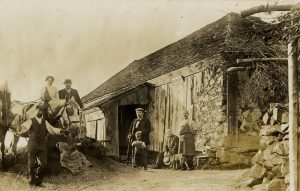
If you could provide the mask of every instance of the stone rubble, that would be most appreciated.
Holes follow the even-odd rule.
[[[251,187],[255,190],[261,190],[264,186],[264,190],[271,191],[287,191],[289,184],[289,164],[288,157],[289,153],[288,144],[289,140],[288,135],[288,109],[287,105],[276,103],[271,103],[270,107],[266,113],[262,117],[262,121],[264,125],[261,126],[261,129],[259,134],[260,138],[260,149],[252,159],[253,165],[250,170],[250,177],[247,186]]]

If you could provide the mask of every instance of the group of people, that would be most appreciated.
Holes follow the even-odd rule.
[[[64,99],[68,100],[73,99],[75,100],[82,110],[83,108],[83,104],[80,98],[79,94],[77,90],[72,88],[72,80],[70,79],[65,79],[64,83],[65,87],[65,88],[58,91],[56,87],[54,86],[53,85],[54,81],[54,77],[52,76],[47,76],[46,79],[45,78],[47,85],[42,88],[41,95],[41,99],[45,101],[55,100]]]
[[[70,132],[66,130],[53,127],[47,120],[45,115],[47,107],[43,104],[37,106],[38,111],[36,116],[22,124],[22,133],[29,133],[28,150],[29,156],[28,161],[30,173],[30,185],[41,186],[45,172],[45,168],[47,163],[47,153],[46,138],[48,134],[66,135]],[[195,154],[195,147],[193,130],[188,119],[188,111],[183,111],[183,120],[180,127],[179,137],[173,134],[169,128],[166,132],[167,138],[164,150],[158,154],[155,168],[161,168],[170,165],[170,160],[175,159],[176,155],[181,157],[181,168],[189,171],[192,167],[189,161]],[[142,167],[147,170],[147,151],[150,143],[149,138],[149,134],[151,131],[151,123],[145,116],[146,111],[142,108],[136,108],[136,114],[137,118],[133,120],[130,127],[128,136],[130,149],[129,148],[128,153],[132,158],[132,167]],[[78,94],[77,90],[71,88],[73,82],[69,79],[64,80],[65,88],[59,91],[53,86],[54,78],[53,76],[47,76],[46,79],[47,84],[43,89],[41,99],[46,102],[52,100],[67,99],[65,100],[74,99],[82,109],[83,105]],[[37,169],[36,160],[39,159],[39,166]]]
[[[188,111],[183,111],[183,120],[180,126],[179,136],[173,134],[170,129],[166,130],[167,139],[164,147],[163,151],[159,153],[156,162],[155,168],[161,168],[167,166],[171,166],[175,165],[175,161],[179,161],[180,165],[179,165],[182,170],[192,170],[192,160],[195,153],[195,142],[193,129],[192,125],[189,120],[189,115]],[[146,111],[142,108],[136,108],[136,114],[137,118],[133,120],[130,127],[128,136],[129,142],[128,156],[132,155],[132,167],[142,167],[147,171],[147,148],[150,142],[149,139],[149,134],[151,131],[151,125],[149,120],[144,117]]]
[[[36,186],[42,186],[42,183],[47,163],[47,146],[46,142],[48,134],[55,135],[68,135],[70,131],[62,129],[53,127],[47,120],[47,105],[43,104],[39,104],[35,107],[38,109],[36,116],[26,121],[22,125],[22,129],[20,134],[24,134],[28,133],[29,137],[28,144],[28,163],[30,175],[30,179],[29,184]],[[41,96],[42,100],[47,103],[51,100],[56,100],[65,99],[67,100],[74,99],[82,109],[83,105],[78,94],[77,90],[71,88],[72,84],[71,78],[64,80],[65,88],[57,92],[57,87],[53,86],[54,78],[53,76],[47,76],[46,79],[47,85],[43,88]],[[37,167],[37,158],[40,164]]]

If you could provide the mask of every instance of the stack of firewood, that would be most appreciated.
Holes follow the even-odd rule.
[[[257,154],[253,158],[253,165],[250,171],[251,180],[248,182],[248,186],[252,187],[256,190],[279,191],[284,191],[288,189],[289,181],[289,172],[288,153],[289,155],[288,146],[288,109],[286,105],[275,103],[277,104],[270,104],[270,108],[264,115],[262,120],[264,124],[261,128],[260,133],[260,148]]]

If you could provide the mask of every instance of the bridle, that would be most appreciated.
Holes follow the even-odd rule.
[[[64,117],[62,117],[64,111],[66,112],[67,120],[67,124],[69,125],[70,124],[77,123],[79,122],[70,120],[70,116],[67,110],[67,106],[72,104],[70,104],[70,101],[68,101],[66,100],[66,101],[63,107],[60,111],[58,115],[57,113],[56,117],[59,119],[62,118],[65,122],[66,120]],[[54,113],[50,105],[48,104],[53,115],[54,115]],[[60,124],[63,126],[64,128],[64,124]],[[62,123],[60,120],[59,121]]]

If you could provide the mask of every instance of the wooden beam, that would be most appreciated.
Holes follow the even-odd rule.
[[[299,9],[300,5],[300,3],[296,4],[288,5],[272,5],[266,4],[268,5],[263,5],[257,6],[240,12],[242,17],[246,17],[254,14],[264,12],[281,11],[290,11],[292,9]]]
[[[285,62],[289,60],[286,58],[249,58],[247,59],[238,59],[236,60],[237,64],[249,63],[256,62]]]
[[[298,131],[298,124],[299,104],[298,97],[299,99],[298,90],[298,52],[297,54],[298,48],[298,38],[288,44],[288,79],[289,101],[289,158],[290,180],[290,191],[297,191],[300,189],[299,180],[300,176],[299,163]]]

